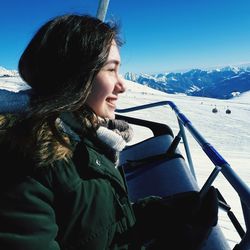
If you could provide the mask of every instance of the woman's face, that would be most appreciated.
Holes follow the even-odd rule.
[[[118,47],[115,41],[113,41],[110,50],[108,58],[105,64],[102,68],[98,73],[94,79],[93,84],[92,90],[88,97],[86,102],[91,109],[100,117],[105,118],[114,119],[115,117],[116,102],[117,102],[119,94],[124,92],[125,88],[124,81],[119,74],[119,69],[121,61],[119,52]]]

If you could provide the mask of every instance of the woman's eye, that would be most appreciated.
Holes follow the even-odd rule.
[[[108,68],[108,71],[113,72],[117,69],[114,68],[110,68],[109,70]]]

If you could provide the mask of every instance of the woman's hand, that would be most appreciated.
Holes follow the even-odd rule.
[[[174,250],[184,249],[186,250],[190,249],[191,250],[199,249],[202,244],[209,234],[213,227],[217,224],[218,216],[218,204],[217,193],[214,187],[211,187],[205,197],[201,199],[199,192],[193,191],[181,193],[161,198],[162,197],[149,197],[138,201],[133,206],[137,221],[135,228],[135,235],[143,242],[154,240],[154,242],[149,249],[154,249],[156,250],[165,249],[169,246]]]

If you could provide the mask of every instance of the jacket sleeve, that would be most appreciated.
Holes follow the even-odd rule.
[[[22,249],[29,250],[59,250],[60,248],[55,239],[57,234],[58,228],[56,224],[55,215],[52,206],[53,195],[51,191],[42,185],[37,181],[30,177],[25,177],[25,180],[20,181],[18,184],[14,185],[6,190],[1,190],[0,219],[0,248],[5,249],[18,250]]]

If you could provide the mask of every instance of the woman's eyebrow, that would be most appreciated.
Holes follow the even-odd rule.
[[[105,64],[105,65],[112,64],[120,65],[121,62],[120,61],[115,59],[110,59],[112,60],[108,60]]]

